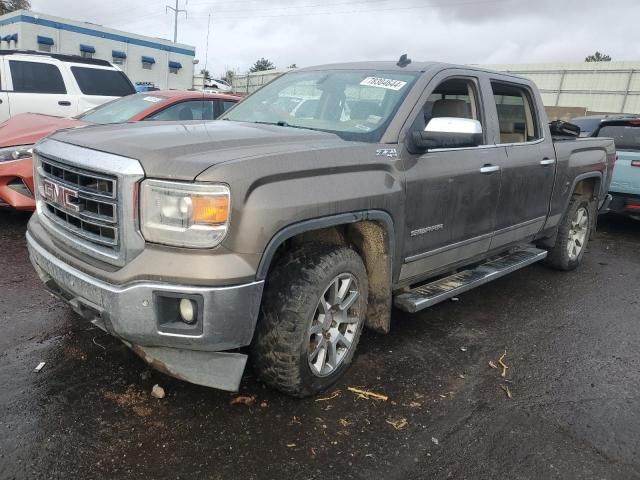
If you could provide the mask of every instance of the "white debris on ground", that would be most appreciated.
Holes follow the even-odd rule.
[[[160,399],[163,399],[165,396],[165,392],[163,388],[157,384],[156,384],[152,387],[151,394],[154,398]]]

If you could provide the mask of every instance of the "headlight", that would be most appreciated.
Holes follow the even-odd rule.
[[[150,242],[182,247],[209,248],[216,246],[222,241],[227,231],[230,209],[230,192],[228,186],[217,184],[199,184],[152,180],[144,180],[141,185],[141,230],[146,240]]]
[[[33,145],[24,145],[22,146],[18,146],[6,148],[0,148],[0,162],[4,162],[9,161],[18,160],[32,157],[33,151]]]

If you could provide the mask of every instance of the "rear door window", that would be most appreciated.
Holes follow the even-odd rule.
[[[221,114],[225,112],[230,108],[236,104],[238,102],[232,101],[224,101],[220,102],[222,106],[220,113]]]
[[[116,70],[112,70],[73,66],[72,65],[71,70],[77,82],[81,92],[85,95],[100,96],[125,96],[136,92],[131,83],[123,72]]]
[[[178,103],[167,108],[147,118],[147,120],[166,121],[180,121],[203,120],[212,120],[215,118],[213,101],[193,100]]]
[[[530,142],[541,138],[540,129],[537,120],[537,116],[534,104],[528,91],[524,88],[509,84],[505,84],[496,82],[492,82],[492,88],[498,116],[500,133],[500,143],[505,144]]]
[[[32,62],[15,60],[9,60],[14,92],[25,93],[62,94],[67,93],[63,78],[59,68],[55,65],[47,63]]]

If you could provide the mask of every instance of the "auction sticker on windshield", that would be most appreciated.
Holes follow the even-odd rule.
[[[162,101],[162,98],[151,96],[148,96],[144,97],[144,100],[149,102],[156,103]]]
[[[382,88],[397,91],[401,90],[408,82],[398,80],[381,78],[377,77],[367,77],[359,84],[363,86],[368,86]]]

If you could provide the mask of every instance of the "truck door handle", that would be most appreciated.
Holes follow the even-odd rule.
[[[71,104],[71,102],[69,101],[60,101],[59,100],[58,105],[63,106],[70,106]]]
[[[544,158],[544,159],[540,161],[540,165],[545,166],[547,166],[555,164],[555,159]]]
[[[480,170],[480,173],[485,174],[490,174],[496,172],[500,170],[500,166],[487,164],[488,165],[484,165]]]

